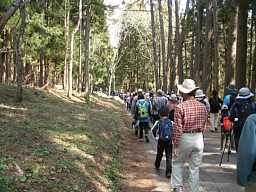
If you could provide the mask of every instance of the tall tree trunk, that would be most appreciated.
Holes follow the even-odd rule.
[[[209,86],[209,79],[210,81],[209,75],[211,74],[212,58],[211,48],[212,38],[212,0],[210,0],[208,3],[207,13],[206,20],[206,31],[204,44],[203,59],[204,57],[202,76],[201,82],[202,84],[202,89],[206,92]]]
[[[195,23],[195,19],[193,18],[196,18],[195,11],[195,0],[192,0],[192,7],[193,15],[192,30],[192,34],[191,49],[191,60],[189,68],[190,68],[190,77],[193,79],[195,79],[195,73],[196,73],[194,69],[195,69],[195,61],[194,63],[195,59],[195,32],[196,34],[195,29],[196,31]]]
[[[80,0],[79,3],[79,16],[77,24],[74,30],[71,35],[71,40],[70,47],[71,45],[70,55],[69,72],[69,81],[68,85],[69,83],[68,90],[68,97],[72,97],[73,85],[73,63],[74,47],[74,42],[75,34],[78,32],[82,18],[82,0]]]
[[[25,4],[24,4],[20,6],[20,11],[21,21],[19,34],[16,29],[15,32],[14,36],[15,52],[15,59],[17,75],[17,101],[20,102],[23,100],[23,91],[22,87],[23,81],[23,65],[22,61],[21,50],[23,38],[25,32],[26,24],[26,9]]]
[[[39,87],[42,87],[44,83],[44,61],[45,60],[44,56],[45,58],[44,54],[44,50],[42,47],[40,50],[40,58],[39,73]]]
[[[232,0],[230,3],[230,7],[231,11],[228,13],[230,14],[229,17],[230,17],[227,31],[226,35],[227,34],[226,53],[227,57],[226,55],[225,72],[225,88],[229,86],[231,84],[235,84],[235,73],[236,57],[236,53],[237,29],[237,13],[236,0]]]
[[[163,17],[163,13],[161,0],[158,0],[159,12],[159,16],[160,30],[161,44],[162,60],[163,83],[163,89],[166,93],[168,89],[168,84],[167,86],[168,80],[168,67],[166,61],[166,56],[165,39],[164,24]]]
[[[13,2],[9,8],[0,18],[0,32],[1,34],[5,27],[5,26],[10,18],[12,17],[19,8],[27,3],[31,2],[29,1],[31,0],[17,0]]]
[[[64,26],[65,36],[65,52],[64,69],[63,79],[64,83],[63,86],[66,91],[68,90],[68,62],[70,49],[70,42],[69,44],[70,36],[70,0],[65,0],[65,22]]]
[[[252,73],[251,88],[254,93],[256,90],[256,45],[254,48],[253,58]],[[255,36],[256,34],[256,29],[255,31]]]
[[[178,72],[178,76],[179,74],[178,58],[179,49],[179,45],[180,31],[180,25],[179,10],[179,4],[180,4],[179,0],[175,0],[175,15],[176,23],[175,38],[175,65],[177,66],[178,70],[176,69]],[[175,81],[178,80],[179,82],[179,77],[177,80],[177,72],[176,74]]]
[[[84,32],[83,30],[84,40],[84,73],[85,79],[84,77],[85,92],[85,96],[88,100],[90,89],[90,79],[89,66],[89,62],[90,44],[90,40],[91,22],[91,13],[89,5],[86,9],[86,13],[85,18],[83,23],[84,27],[83,26]]]
[[[80,31],[79,46],[79,63],[78,78],[78,92],[81,93],[82,89],[82,38],[83,26],[81,23],[80,27]]]
[[[150,0],[150,5],[151,21],[152,38],[153,40],[152,39],[153,49],[153,60],[154,70],[155,82],[155,86],[156,90],[159,89],[160,85],[158,75],[158,68],[157,51],[156,35],[155,26],[155,22],[154,7],[153,0]]]
[[[45,56],[44,59],[44,84],[47,84],[48,83],[49,71],[49,63],[47,59],[46,58]]]
[[[256,90],[256,7],[254,7],[252,13],[252,18],[254,26],[254,38],[255,36],[254,43],[254,51],[253,55],[252,68],[252,75],[251,86],[250,86],[253,92],[255,92]]]
[[[11,38],[10,31],[8,30],[6,30],[6,46],[5,61],[6,72],[5,81],[6,84],[9,84],[10,79],[11,75],[11,62],[10,64],[11,59],[10,46]]]
[[[182,28],[178,38],[178,47],[179,45],[178,52],[178,69],[179,79],[179,83],[180,85],[183,81],[184,77],[184,72],[183,65],[184,67],[183,58],[183,45],[185,40],[186,32],[186,23],[187,17],[189,10],[189,6],[190,0],[187,0],[186,5],[185,12],[182,20],[181,23]]]
[[[195,51],[195,72],[198,74],[195,76],[195,80],[200,81],[202,80],[202,44],[203,40],[202,35],[203,27],[203,9],[202,0],[197,0],[197,17],[196,30],[196,34]]]
[[[236,84],[237,88],[241,88],[242,86],[246,86],[246,76],[247,56],[247,29],[248,9],[248,0],[238,0],[238,11],[237,30],[237,41],[236,60]]]
[[[212,0],[212,4],[213,22],[213,35],[214,41],[213,39],[214,50],[214,54],[213,71],[213,88],[217,90],[219,90],[219,62],[218,57],[219,59],[218,44],[218,29],[217,12],[217,0]]]
[[[172,0],[169,0],[167,1],[168,5],[168,40],[167,57],[167,64],[169,68],[169,91],[174,90],[175,85],[176,69],[175,63],[173,57],[173,35],[172,18]]]
[[[5,47],[3,42],[0,42],[0,85],[3,81],[4,69],[4,60],[5,50],[6,52]],[[5,37],[5,34],[3,31],[2,35],[0,32],[0,34],[2,37],[1,37],[4,41]]]
[[[251,17],[250,28],[250,42],[249,46],[250,44],[249,51],[249,56],[248,71],[247,69],[248,73],[248,84],[250,87],[251,83],[252,72],[253,54],[253,40],[254,34],[253,36],[254,32],[254,24],[253,17],[254,17],[252,13]]]

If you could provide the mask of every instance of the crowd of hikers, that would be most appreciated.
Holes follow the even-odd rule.
[[[227,136],[229,136],[231,148],[237,151],[237,176],[238,184],[245,186],[246,192],[256,192],[256,106],[253,100],[254,94],[246,87],[242,87],[238,92],[233,84],[226,89],[226,95],[221,99],[217,90],[213,90],[209,99],[200,88],[196,86],[195,81],[191,79],[185,79],[182,85],[178,85],[178,95],[173,92],[167,94],[160,90],[156,92],[144,92],[141,88],[133,93],[127,93],[124,97],[127,109],[132,115],[134,120],[131,127],[135,129],[135,134],[141,141],[150,142],[149,136],[150,130],[157,141],[157,153],[155,161],[155,167],[158,171],[164,152],[166,157],[166,177],[171,178],[171,187],[174,192],[184,191],[183,174],[185,162],[189,165],[188,192],[199,192],[199,168],[202,163],[204,144],[204,134],[208,128],[208,118],[210,121],[210,131],[214,134],[220,132],[220,150],[225,150],[227,143]]]

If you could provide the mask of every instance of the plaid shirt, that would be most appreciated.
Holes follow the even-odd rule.
[[[177,146],[183,133],[186,132],[199,129],[203,132],[204,132],[206,128],[207,118],[208,114],[206,108],[203,104],[199,102],[194,99],[190,99],[190,100],[185,101],[180,104],[175,108],[174,121],[174,122],[173,143]]]

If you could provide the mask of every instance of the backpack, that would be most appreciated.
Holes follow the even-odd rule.
[[[237,112],[236,116],[238,119],[238,121],[236,123],[241,130],[245,122],[248,117],[249,116],[254,113],[255,113],[256,107],[254,102],[247,102],[245,103],[239,104],[237,105],[236,114]]]
[[[223,100],[223,104],[227,105],[230,110],[232,106],[235,102],[236,98],[236,96],[232,94],[231,94],[230,95],[226,95]]]
[[[139,100],[137,104],[138,109],[138,113],[139,119],[145,119],[149,117],[148,106],[147,102],[144,100]]]
[[[203,100],[196,100],[198,101],[204,105],[206,106],[207,105],[206,101],[202,99]]]
[[[162,111],[167,104],[167,100],[168,101],[166,97],[163,96],[155,98],[157,99],[157,104],[156,102],[157,106],[156,105],[158,113],[161,113],[161,109]]]
[[[171,140],[173,125],[172,121],[169,119],[161,119],[159,122],[158,127],[159,135],[159,139],[166,141],[167,141]]]
[[[217,98],[213,97],[212,99],[211,97],[210,108],[211,106],[211,111],[218,112],[221,108],[221,106],[219,102],[219,98]]]
[[[152,105],[151,112],[153,115],[157,115],[158,114],[157,107],[157,98],[155,97],[154,96],[151,100]]]
[[[229,116],[225,116],[223,119],[223,128],[224,132],[230,132],[232,128],[232,123]]]

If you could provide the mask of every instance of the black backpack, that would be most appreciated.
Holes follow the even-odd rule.
[[[231,109],[232,105],[235,103],[236,99],[236,95],[232,94],[230,96],[230,101],[228,105],[228,108]]]
[[[237,125],[241,130],[245,122],[248,117],[249,116],[254,113],[256,112],[256,107],[254,102],[245,102],[247,103],[237,104],[237,106],[236,117],[238,118]]]

